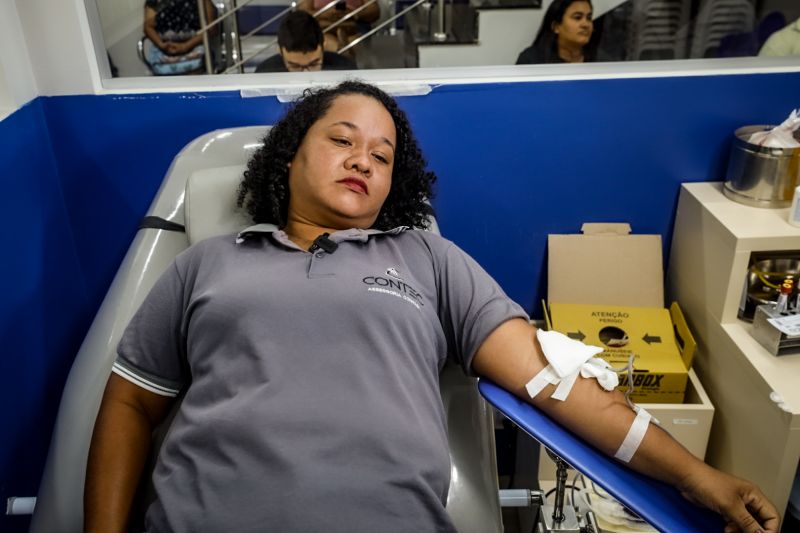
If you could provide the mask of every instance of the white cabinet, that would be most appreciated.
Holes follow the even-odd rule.
[[[751,324],[736,318],[751,254],[755,252],[800,251],[800,229],[786,223],[787,209],[767,209],[744,206],[723,196],[721,183],[693,183],[682,185],[676,218],[667,279],[669,297],[680,302],[699,346],[693,365],[716,409],[706,456],[707,462],[720,469],[756,482],[784,514],[800,456],[800,355],[772,356],[750,334]]]

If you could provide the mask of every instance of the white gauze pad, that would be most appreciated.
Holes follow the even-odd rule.
[[[603,348],[588,345],[572,339],[561,333],[554,331],[538,330],[537,336],[548,365],[526,384],[526,390],[532,398],[539,394],[543,388],[550,384],[557,385],[556,390],[551,397],[562,401],[566,399],[580,372],[584,378],[597,378],[601,386],[607,390],[613,390],[618,384],[619,380],[617,375],[605,361],[594,358],[598,354],[603,352]]]

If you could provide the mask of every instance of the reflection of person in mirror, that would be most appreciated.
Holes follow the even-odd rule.
[[[201,27],[197,0],[146,0],[144,11],[144,32],[146,36],[155,46],[150,49],[148,60],[151,64],[178,63],[184,63],[197,59],[200,66],[205,53],[203,45],[203,34],[198,32]],[[205,14],[208,24],[216,18],[216,9],[210,0],[204,0]]]
[[[369,31],[371,23],[378,19],[380,15],[380,9],[377,1],[373,2],[331,30],[326,32],[326,29],[365,5],[371,0],[301,0],[298,4],[298,8],[313,14],[335,2],[334,6],[327,9],[316,17],[325,34],[324,49],[331,52],[337,52],[360,35]]]
[[[594,35],[593,10],[591,2],[587,0],[554,0],[548,8],[538,33],[532,45],[521,52],[517,60],[517,64],[558,63],[578,63],[594,61],[596,57],[597,39],[591,39]]]
[[[771,35],[759,52],[759,56],[800,56],[800,20],[799,18],[782,29]]]
[[[334,52],[323,50],[323,33],[317,20],[310,14],[304,11],[295,11],[288,14],[282,21],[278,31],[277,41],[280,53],[268,58],[258,65],[255,72],[293,72],[331,70],[352,70],[358,68],[351,60]]]

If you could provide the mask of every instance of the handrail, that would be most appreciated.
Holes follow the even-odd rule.
[[[211,52],[209,46],[208,32],[215,26],[234,14],[242,8],[256,0],[246,0],[232,9],[226,12],[221,16],[217,17],[209,24],[206,17],[204,0],[197,0],[199,17],[201,26],[196,33],[202,33],[204,50],[206,72],[213,75],[213,68]],[[292,2],[292,8],[296,3]],[[234,24],[236,24],[236,19],[234,18]]]
[[[369,37],[376,33],[389,24],[390,24],[413,9],[430,0],[417,0],[416,2],[409,6],[371,30],[358,38],[352,41],[347,45],[338,51],[340,54],[355,46]]]
[[[227,62],[237,62],[242,56],[242,48],[241,44],[242,42],[239,30],[238,17],[233,17],[231,20],[231,30],[229,34],[231,45],[230,53],[226,57]],[[244,68],[240,66],[239,73],[244,73]],[[226,51],[227,49],[227,36],[223,39],[226,43]],[[232,0],[235,7],[238,0]]]
[[[209,47],[209,36],[207,31],[202,32],[204,52],[204,59],[206,71],[207,74],[213,74],[213,68],[210,48]],[[206,27],[207,21],[205,6],[205,0],[197,0],[199,20],[202,27]]]
[[[257,32],[294,9],[297,3],[293,2],[290,6],[286,8],[279,13],[258,26],[245,35],[240,37],[242,40],[250,37]],[[229,67],[223,72],[227,74],[232,70],[238,68],[251,59],[271,48],[277,44],[277,40],[246,57],[243,56],[240,61]]]
[[[277,40],[267,45],[260,49],[255,53],[241,59],[241,60],[230,67],[229,67],[222,73],[226,74],[230,73],[230,71],[239,67],[251,59],[261,54],[265,51],[273,47],[277,44]]]
[[[259,25],[248,33],[241,37],[241,39],[245,39],[250,37],[256,33],[276,20],[282,17],[290,11],[295,10],[296,3],[292,1],[292,4],[280,12],[263,23]]]
[[[415,8],[430,0],[418,0],[412,4],[353,41],[344,47],[340,49],[338,53],[342,53],[352,48]],[[263,28],[296,8],[298,2],[292,2],[291,5],[255,28],[247,34],[240,37],[242,40],[250,37]],[[276,45],[278,41],[275,41],[246,57],[242,57],[241,60],[226,69],[224,73],[229,73],[233,70],[238,68],[254,57],[259,55]],[[376,0],[368,0],[368,2],[344,16],[344,17],[325,29],[324,31],[329,31],[345,21],[352,18],[364,9],[378,1]],[[221,20],[234,12],[240,8],[255,0],[247,0],[203,29],[210,28],[216,21]],[[314,13],[313,16],[316,17],[321,14],[334,7],[336,3],[332,1]],[[204,0],[198,0],[199,3]]]
[[[296,8],[298,2],[293,2],[290,6],[241,37],[242,40],[250,37],[260,30],[276,20],[282,17],[287,13]],[[242,65],[254,57],[255,57],[274,46],[278,43],[275,41],[257,51],[257,52],[246,57],[242,57],[240,61],[227,68],[224,73],[228,73]],[[341,19],[324,30],[327,31],[337,26],[346,20],[356,15],[367,7],[377,2],[377,0],[369,0],[367,3],[354,10]],[[336,2],[331,2],[321,8],[312,14],[315,18],[319,15],[331,9],[335,6]]]
[[[438,0],[437,5],[437,31],[433,33],[434,40],[442,42],[447,39],[447,34],[444,29],[444,15],[445,5],[444,7],[445,0]]]
[[[230,71],[237,68],[245,63],[254,57],[259,55],[265,51],[273,47],[277,44],[277,40],[272,42],[259,50],[255,53],[241,59],[241,60],[230,67],[229,67],[222,73],[226,74],[230,73]]]
[[[220,23],[227,18],[232,15],[236,13],[237,11],[251,3],[256,0],[246,0],[229,11],[225,12],[222,16],[216,18],[210,23],[206,23],[202,21],[202,18],[204,18],[204,11],[200,10],[203,15],[201,15],[201,28],[196,31],[199,32],[207,32],[216,25]],[[198,0],[198,7],[203,6],[201,0]],[[292,6],[294,6],[296,2],[292,2]]]
[[[337,2],[335,1],[331,1],[317,11],[312,14],[313,17],[318,18],[318,16],[327,11],[335,7],[335,6]]]
[[[356,16],[362,11],[368,7],[376,3],[378,0],[369,0],[369,1],[344,16],[343,17],[324,29],[323,33],[329,32],[348,20],[352,19]]]

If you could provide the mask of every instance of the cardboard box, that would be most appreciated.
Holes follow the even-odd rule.
[[[669,310],[664,309],[661,239],[659,235],[630,235],[631,227],[627,224],[583,224],[581,235],[549,235],[548,240],[549,251],[548,270],[548,303],[544,308],[547,328],[559,331],[584,342],[606,348],[600,356],[616,367],[625,366],[631,353],[635,356],[633,401],[652,403],[682,403],[692,359],[696,345],[677,303],[673,303]],[[621,379],[621,390],[627,389],[627,379]]]
[[[583,224],[581,235],[549,235],[548,303],[545,307],[545,320],[547,329],[555,329],[587,343],[605,347],[604,358],[616,367],[626,365],[629,352],[636,355],[633,399],[651,413],[674,438],[701,460],[705,457],[714,411],[714,407],[691,367],[696,345],[677,302],[664,310],[662,251],[660,235],[631,235],[629,224]],[[540,446],[538,473],[540,487],[546,490],[555,486],[555,464]],[[618,526],[608,528],[602,525],[604,531],[621,531]]]
[[[551,303],[548,310],[549,327],[591,345],[603,347],[604,351],[599,356],[616,368],[626,367],[631,356],[634,356],[633,391],[631,399],[636,402],[671,403],[682,403],[687,381],[687,369],[681,357],[680,349],[676,341],[670,312],[664,308]],[[620,390],[627,390],[628,375],[624,374],[620,376]]]

